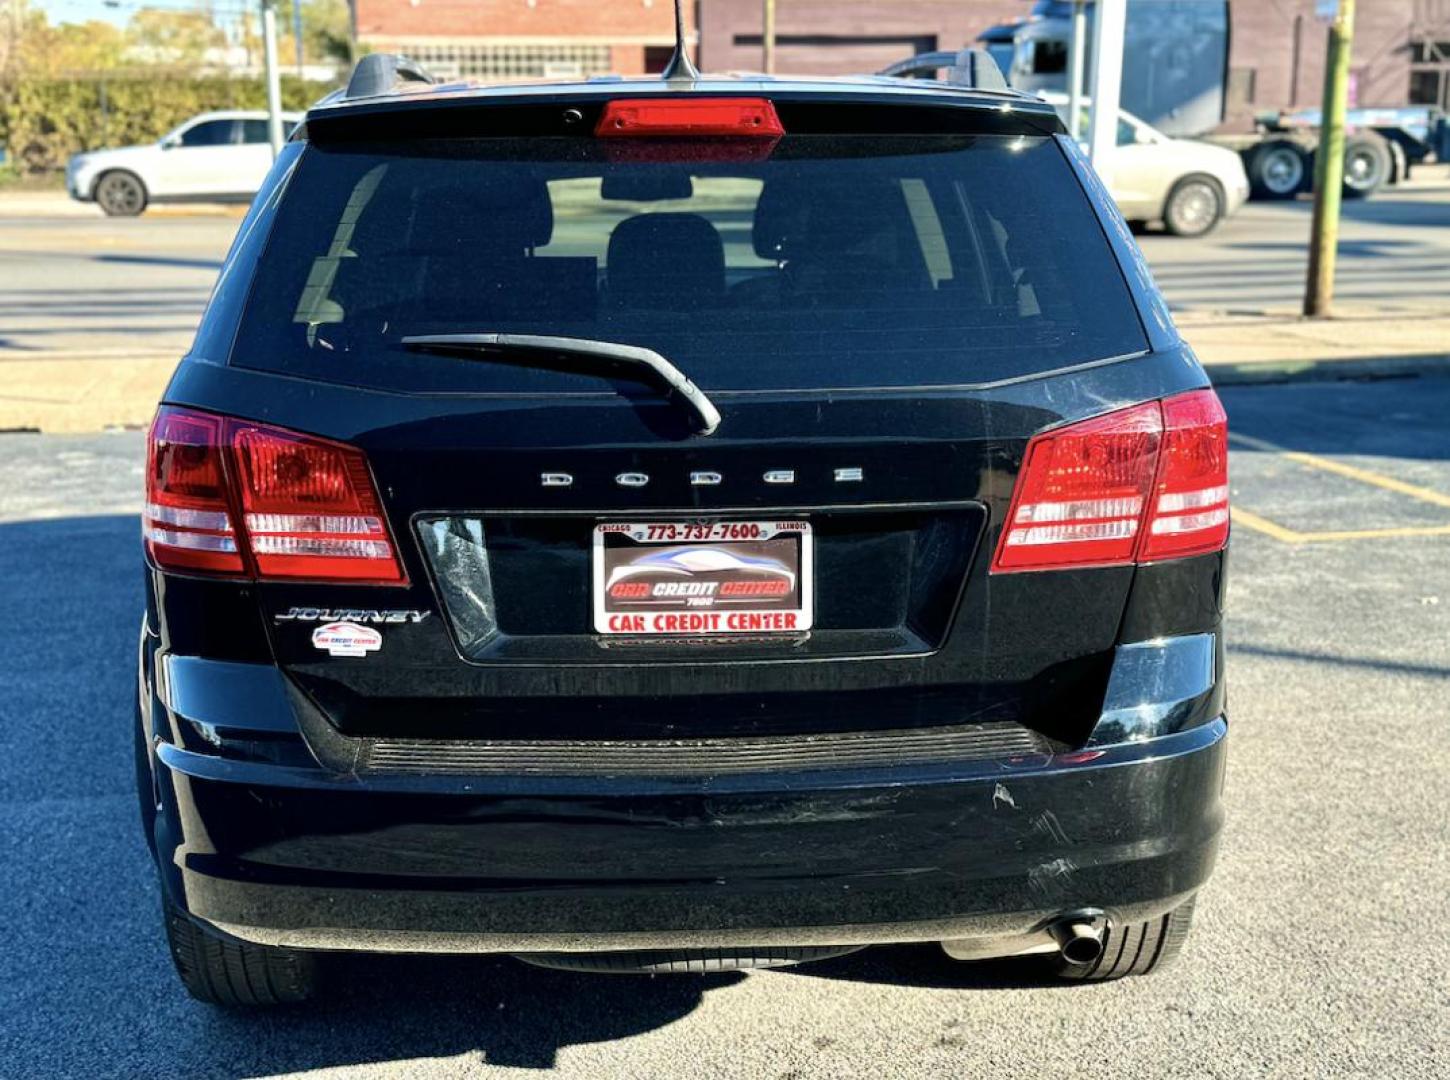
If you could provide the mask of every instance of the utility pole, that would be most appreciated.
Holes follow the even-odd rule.
[[[1081,101],[1084,70],[1084,57],[1086,42],[1086,0],[1073,0],[1073,12],[1071,22],[1071,40],[1069,58],[1069,76],[1068,125],[1070,137],[1077,141],[1081,127]]]
[[[1089,127],[1088,150],[1090,159],[1105,181],[1109,180],[1108,161],[1116,145],[1126,22],[1126,0],[1099,0],[1095,5],[1091,78],[1092,84],[1092,103]]]
[[[261,0],[268,109],[268,131],[274,159],[280,154],[283,142],[279,67],[275,0]]]
[[[1355,0],[1339,0],[1328,34],[1319,144],[1315,160],[1315,193],[1303,314],[1308,317],[1330,316],[1333,300],[1344,165],[1345,127],[1355,7]]]
[[[300,81],[303,77],[304,71],[303,25],[301,7],[301,0],[291,0],[293,32],[294,36],[296,73]]]
[[[762,63],[763,71],[767,74],[775,74],[776,22],[776,0],[763,0],[763,27],[762,40],[763,58]]]

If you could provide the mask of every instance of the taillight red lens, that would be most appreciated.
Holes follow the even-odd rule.
[[[1139,560],[1144,562],[1216,551],[1226,545],[1229,528],[1227,417],[1214,391],[1204,390],[1169,398],[1162,403],[1165,429],[1159,468]]]
[[[150,439],[145,533],[148,552],[160,568],[285,580],[345,581],[360,584],[399,584],[407,581],[393,546],[364,454],[356,448],[266,425],[228,419],[190,410],[163,407],[154,423]],[[244,528],[238,529],[233,507],[241,511]]]
[[[1213,391],[1202,390],[1131,408],[1036,435],[1029,443],[991,571],[998,572],[1128,564],[1213,551],[1225,546],[1228,530],[1227,443],[1226,417]]]
[[[403,581],[363,453],[354,448],[267,427],[236,423],[231,436],[247,536],[260,578],[317,578],[378,583]]]
[[[159,567],[207,573],[240,574],[244,568],[227,496],[223,426],[222,418],[185,410],[163,408],[158,414],[149,433],[143,532],[145,548]]]
[[[608,102],[595,129],[596,137],[746,137],[779,138],[785,133],[773,103],[767,99],[743,97],[701,98],[621,99]]]
[[[993,569],[999,571],[1110,564],[1132,561],[1143,511],[1154,477],[1163,422],[1157,402],[1128,409],[1038,435],[1030,442]]]

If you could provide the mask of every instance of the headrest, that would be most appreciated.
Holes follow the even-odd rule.
[[[393,246],[414,253],[446,254],[466,249],[517,253],[547,244],[552,236],[553,215],[547,187],[542,180],[522,175],[489,175],[479,171],[476,182],[463,182],[394,191],[384,186],[367,210],[369,214],[391,219]]]
[[[752,229],[752,244],[757,257],[775,262],[786,257],[784,252],[792,235],[798,235],[804,224],[810,199],[806,184],[798,180],[773,180],[764,185],[757,199]]]
[[[807,182],[798,178],[771,181],[764,186],[757,202],[752,231],[752,244],[758,257],[779,261],[835,249],[847,249],[864,238],[886,231],[895,231],[901,224],[906,205],[900,186],[893,181],[855,178]]]
[[[437,196],[448,204],[466,221],[473,214],[490,216],[502,223],[508,235],[520,237],[526,247],[540,247],[549,243],[554,225],[553,211],[546,183],[540,178],[518,173],[501,175],[495,172],[484,182],[437,190]]]
[[[646,213],[626,219],[613,229],[607,251],[607,284],[612,301],[625,303],[652,302],[652,306],[677,307],[680,300],[691,301],[702,297],[719,296],[725,293],[724,246],[716,228],[702,215],[687,213]]]

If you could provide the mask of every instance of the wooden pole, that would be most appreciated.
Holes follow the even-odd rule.
[[[1303,313],[1309,317],[1328,317],[1332,311],[1344,167],[1345,127],[1355,8],[1355,0],[1339,0],[1337,11],[1329,28],[1319,143],[1315,161],[1315,191],[1307,277]]]
[[[764,72],[768,74],[775,74],[776,22],[776,0],[763,0],[762,67]]]

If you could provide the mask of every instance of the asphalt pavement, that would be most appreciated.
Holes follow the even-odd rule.
[[[93,436],[0,435],[0,559],[7,603],[0,631],[0,907],[5,963],[0,988],[0,1076],[523,1076],[748,1078],[988,1076],[1442,1077],[1450,1073],[1445,1035],[1450,1014],[1450,826],[1450,424],[1450,379],[1417,379],[1230,388],[1223,392],[1236,436],[1232,467],[1237,518],[1231,575],[1229,817],[1218,870],[1200,899],[1198,923],[1180,965],[1152,978],[1078,987],[1049,984],[1032,963],[956,964],[931,946],[876,949],[822,964],[750,975],[613,977],[539,971],[503,958],[378,958],[337,962],[326,1001],[287,1012],[228,1014],[189,1001],[174,978],[161,936],[155,885],[135,816],[129,747],[135,635],[141,600],[137,516],[142,437],[133,431]]]
[[[95,217],[0,217],[0,357],[20,358],[40,354],[59,360],[150,355],[178,358],[186,351],[239,221],[238,215],[218,212],[195,217],[147,216],[131,220]]]
[[[1178,238],[1157,230],[1140,233],[1139,240],[1155,277],[1176,312],[1255,312],[1267,309],[1298,310],[1304,295],[1312,200],[1305,196],[1285,202],[1251,202],[1205,238]],[[1443,165],[1419,169],[1407,184],[1384,190],[1369,200],[1346,200],[1342,205],[1335,298],[1339,306],[1411,313],[1428,309],[1443,311],[1450,303],[1450,173]]]

